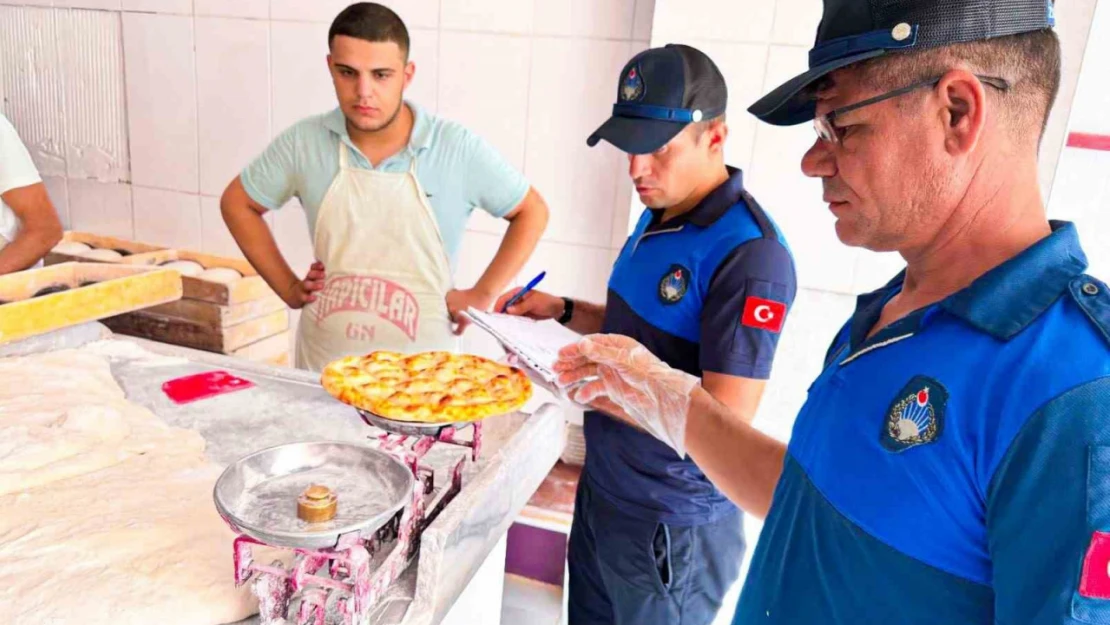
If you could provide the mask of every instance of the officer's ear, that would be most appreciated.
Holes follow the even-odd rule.
[[[706,125],[701,133],[700,141],[705,142],[710,152],[723,154],[724,146],[727,139],[729,131],[724,114],[714,119],[700,123]]]

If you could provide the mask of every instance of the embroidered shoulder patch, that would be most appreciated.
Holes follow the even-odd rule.
[[[908,384],[902,388],[892,403],[883,421],[880,442],[888,451],[901,452],[916,446],[934,442],[943,432],[945,412],[948,396],[948,390],[936,380],[926,376],[919,375],[912,378]]]

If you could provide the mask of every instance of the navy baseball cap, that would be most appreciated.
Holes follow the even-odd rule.
[[[809,70],[791,79],[749,107],[748,111],[769,124],[788,126],[812,120],[815,115],[814,85],[823,77],[836,70],[858,62],[887,54],[987,39],[1051,28],[1054,24],[1053,0],[824,0],[822,19],[818,28],[815,45],[809,52]]]
[[[699,50],[686,45],[670,44],[664,47],[649,49],[633,57],[622,70],[617,87],[617,101],[612,110],[612,117],[587,138],[587,143],[591,148],[604,139],[626,153],[645,154],[653,152],[664,146],[689,124],[718,117],[725,112],[727,105],[727,90],[723,75],[711,59]]]

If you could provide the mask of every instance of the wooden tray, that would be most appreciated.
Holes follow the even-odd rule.
[[[67,241],[84,243],[94,248],[112,249],[127,253],[124,257],[118,260],[100,260],[51,251],[44,258],[44,265],[52,265],[67,262],[85,262],[113,264],[118,263],[127,263],[132,256],[168,249],[163,246],[159,246],[85,232],[68,231],[63,234],[62,241]]]
[[[286,304],[276,294],[272,293],[261,298],[229,306],[225,306],[202,300],[184,299],[152,307],[143,311],[151,314],[188,321],[214,328],[225,328],[268,315],[277,311],[286,309]]]
[[[122,261],[127,264],[156,266],[178,260],[188,260],[196,262],[206,269],[221,267],[233,269],[241,273],[243,277],[229,284],[220,283],[187,276],[182,277],[184,298],[189,299],[206,301],[225,306],[239,304],[275,294],[249,263],[245,260],[221,257],[185,250],[165,249],[127,257]]]
[[[130,313],[107,318],[104,322],[113,332],[217,353],[230,354],[241,348],[286,331],[289,325],[288,312],[283,309],[249,321],[225,328],[211,326],[182,319],[167,317],[143,311]],[[288,337],[284,342],[288,346]]]
[[[106,263],[63,263],[42,268],[0,276],[0,301],[8,302],[0,305],[0,343],[5,343],[65,327],[133,311],[179,299],[182,294],[181,275],[175,271]],[[34,294],[47,287],[66,286],[68,290],[34,297]]]

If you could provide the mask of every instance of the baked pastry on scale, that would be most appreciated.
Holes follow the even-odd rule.
[[[478,356],[445,352],[426,352],[408,356],[394,352],[378,351],[362,356],[349,356],[330,363],[322,372],[321,383],[330,394],[343,402],[385,418],[400,421],[427,423],[454,423],[478,421],[487,417],[509,413],[521,408],[532,396],[532,383],[522,371]]]

